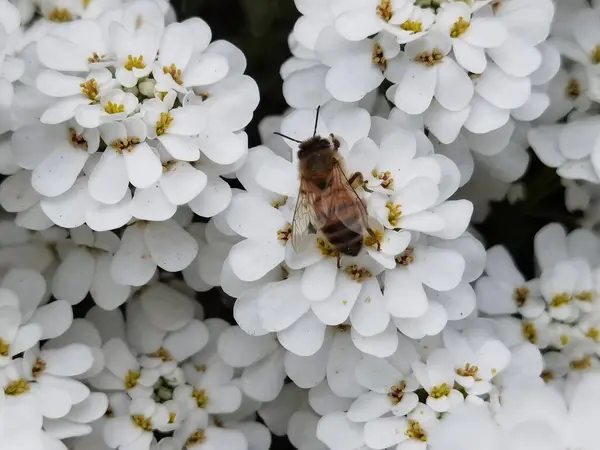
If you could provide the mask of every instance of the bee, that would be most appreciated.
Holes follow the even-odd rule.
[[[300,185],[292,223],[292,244],[294,249],[298,251],[307,234],[320,232],[335,249],[337,253],[337,263],[339,269],[341,255],[356,256],[362,250],[365,231],[376,238],[375,234],[368,226],[367,214],[364,204],[352,185],[363,177],[358,172],[348,179],[343,168],[343,159],[339,152],[340,142],[332,133],[327,139],[316,134],[319,112],[318,107],[313,136],[302,142],[279,133],[275,134],[299,143],[297,155],[299,167]]]

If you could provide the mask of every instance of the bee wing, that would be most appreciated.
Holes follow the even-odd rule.
[[[368,227],[368,216],[363,202],[349,182],[340,163],[336,161],[334,167],[332,176],[331,189],[339,191],[338,193],[333,192],[332,201],[329,211],[329,217],[337,217],[345,226],[354,231],[362,234]],[[348,208],[349,202],[360,214],[359,221],[356,220],[354,215],[349,215],[343,211]]]
[[[302,187],[302,182],[301,185],[296,204],[292,224],[292,246],[296,251],[300,251],[303,247],[302,243],[306,243],[305,237],[317,228],[317,221],[315,211],[311,205],[311,201],[309,196]]]

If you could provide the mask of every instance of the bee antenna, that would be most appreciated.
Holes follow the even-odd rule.
[[[297,143],[302,143],[302,141],[298,140],[283,134],[278,132],[274,132],[274,134]]]
[[[316,115],[315,123],[314,127],[313,138],[316,134],[318,124],[319,114],[321,106],[320,104],[317,108]]]

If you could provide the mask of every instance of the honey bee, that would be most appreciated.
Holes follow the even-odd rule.
[[[362,250],[365,231],[376,238],[375,234],[368,226],[366,208],[351,184],[361,179],[361,174],[357,173],[347,178],[343,168],[343,159],[339,152],[340,142],[332,133],[327,139],[316,134],[319,111],[318,107],[313,136],[302,142],[279,133],[275,134],[299,143],[298,154],[300,185],[292,223],[292,246],[298,251],[307,234],[320,232],[335,249],[337,253],[337,263],[339,268],[341,255],[356,256]]]

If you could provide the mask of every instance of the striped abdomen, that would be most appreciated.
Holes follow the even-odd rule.
[[[361,250],[363,243],[363,237],[361,233],[358,233],[349,228],[340,220],[327,222],[321,229],[322,232],[328,240],[340,253],[351,256],[356,256]]]

